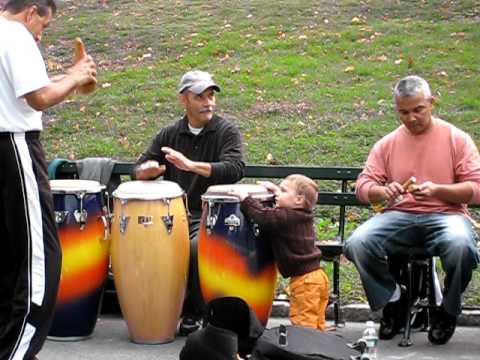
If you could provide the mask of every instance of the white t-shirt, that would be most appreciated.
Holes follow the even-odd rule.
[[[37,111],[30,107],[23,96],[28,93],[37,90],[50,84],[42,56],[32,35],[22,23],[15,21],[9,21],[0,15],[0,132],[23,132],[42,129],[41,111]]]
[[[196,136],[197,135],[203,130],[203,127],[199,128],[196,128],[192,127],[189,123],[188,125],[190,132]]]

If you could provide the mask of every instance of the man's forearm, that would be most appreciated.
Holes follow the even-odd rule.
[[[462,203],[467,204],[472,200],[473,194],[472,184],[469,182],[464,182],[460,183],[444,185],[442,184],[437,184],[434,196],[439,199],[443,201],[456,204],[460,204]]]
[[[74,91],[77,86],[77,81],[73,77],[69,76],[64,76],[64,77],[55,79],[47,86],[32,92],[25,95],[25,99],[31,107],[38,111],[43,111],[50,107],[59,103],[65,99],[70,93]]]
[[[210,163],[202,162],[196,162],[192,161],[190,169],[191,172],[198,174],[204,177],[208,178],[211,176],[212,172],[212,167]]]
[[[386,195],[385,194],[385,187],[380,185],[373,185],[369,188],[368,193],[368,201],[371,203],[377,203],[382,202],[387,199]]]

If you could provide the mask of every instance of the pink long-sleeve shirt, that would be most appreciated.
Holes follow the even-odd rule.
[[[476,146],[469,135],[447,122],[433,117],[432,126],[422,134],[414,135],[403,125],[385,136],[375,144],[369,155],[364,169],[357,179],[356,195],[361,202],[368,202],[368,190],[374,185],[384,185],[394,181],[403,184],[413,175],[416,179],[418,185],[428,181],[438,184],[451,184],[463,182],[468,182],[472,188],[473,196],[469,203],[480,203],[480,157]],[[398,210],[415,213],[467,213],[467,208],[465,204],[453,204],[434,198],[429,198],[424,201],[418,201],[410,194],[404,194],[400,200],[388,205],[385,210]]]

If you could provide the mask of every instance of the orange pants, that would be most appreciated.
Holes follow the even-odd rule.
[[[290,296],[290,312],[289,316],[292,324],[302,326],[314,328],[321,330],[325,330],[325,315],[329,297],[329,283],[328,276],[322,268],[303,275],[290,278],[289,286]]]

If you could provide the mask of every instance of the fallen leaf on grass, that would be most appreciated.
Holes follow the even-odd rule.
[[[407,60],[408,66],[409,68],[413,67],[414,63],[414,61],[412,57],[410,56],[408,56]]]
[[[241,69],[240,64],[236,64],[232,70],[231,69],[231,73],[236,73],[240,72]]]
[[[350,21],[351,24],[361,24],[362,22],[362,20],[359,20],[361,19],[355,16]]]

